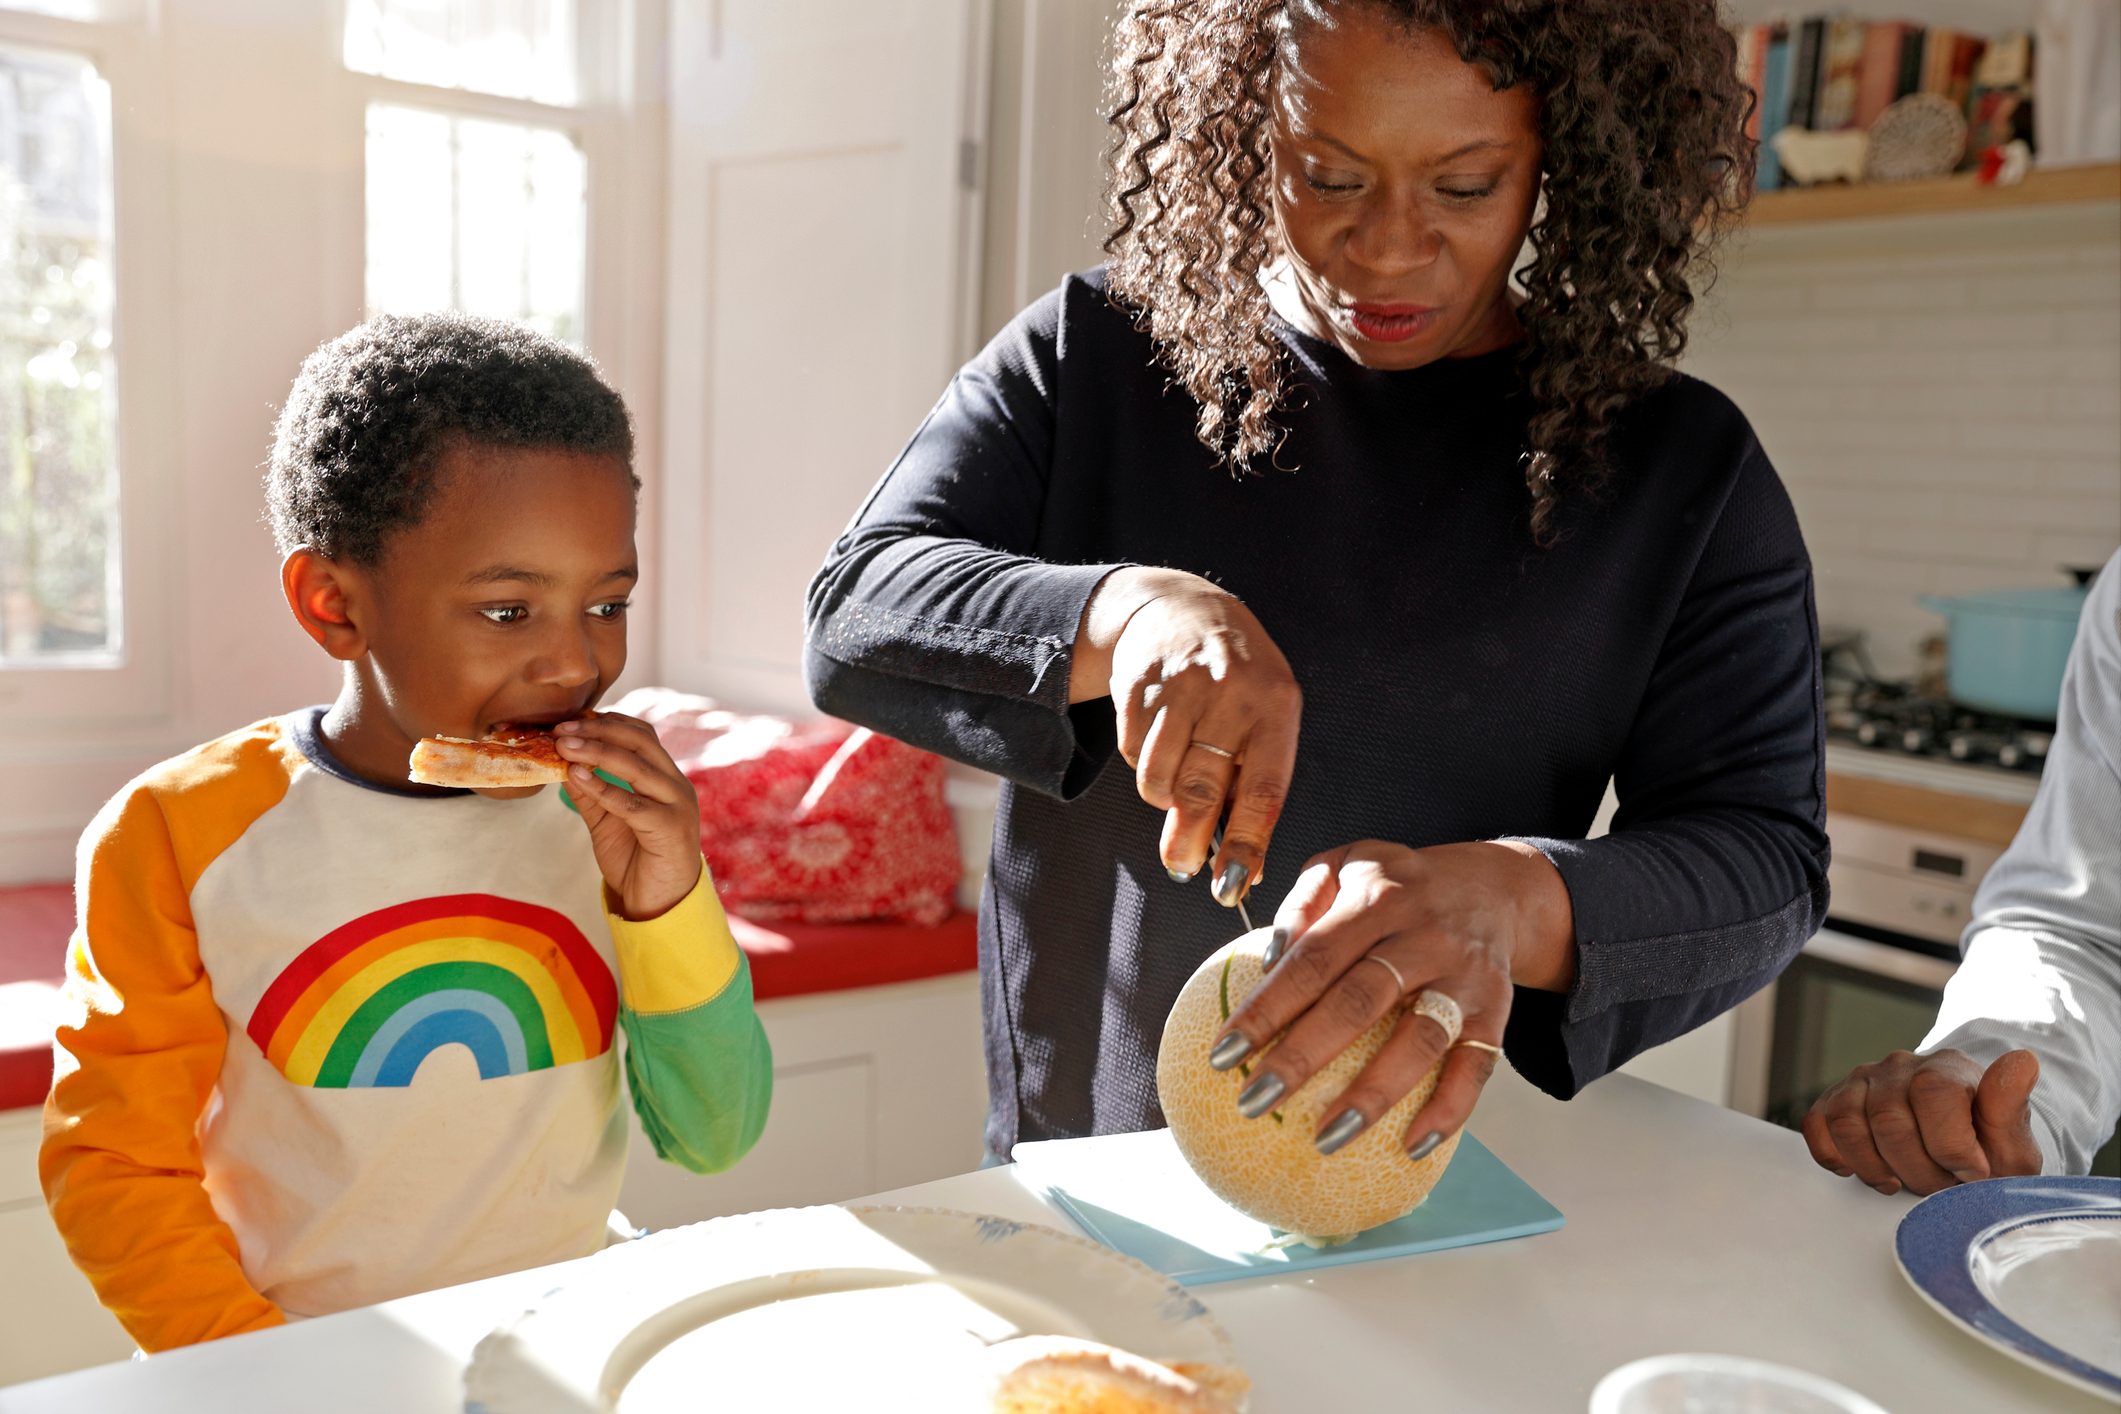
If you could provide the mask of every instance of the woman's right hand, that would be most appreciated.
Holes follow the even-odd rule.
[[[1201,576],[1170,569],[1135,567],[1116,571],[1099,584],[1083,614],[1071,677],[1071,702],[1110,695],[1115,707],[1120,753],[1135,770],[1140,796],[1166,813],[1159,854],[1173,878],[1189,879],[1208,864],[1217,902],[1232,907],[1261,876],[1269,842],[1287,796],[1297,748],[1303,698],[1285,657],[1243,602]],[[1221,850],[1209,857],[1227,805]]]

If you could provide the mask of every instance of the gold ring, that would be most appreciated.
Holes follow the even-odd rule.
[[[1505,1054],[1503,1047],[1480,1040],[1469,1038],[1462,1038],[1455,1043],[1455,1048],[1469,1048],[1489,1053],[1502,1058]]]
[[[1416,1014],[1424,1016],[1435,1022],[1446,1035],[1446,1049],[1457,1043],[1461,1035],[1464,1017],[1460,1004],[1453,997],[1434,989],[1424,989],[1415,997],[1412,1009]]]
[[[1237,760],[1236,753],[1198,739],[1189,741],[1190,746],[1207,752],[1216,756],[1233,761]]]
[[[1394,964],[1374,952],[1365,954],[1359,961],[1374,962],[1383,967],[1391,974],[1397,985],[1396,996],[1403,998],[1408,987],[1403,976]]]

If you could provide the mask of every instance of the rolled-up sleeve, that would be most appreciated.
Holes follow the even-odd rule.
[[[1820,925],[1827,906],[1823,731],[1817,626],[1810,566],[1790,501],[1764,455],[1756,447],[1735,478],[1665,637],[1613,777],[1620,805],[1609,834],[1593,840],[1531,838],[1566,881],[1574,913],[1578,975],[1568,994],[1520,991],[1508,1037],[1512,1064],[1551,1093],[1566,1096],[1648,1048],[1691,1030],[1772,981]]]
[[[1120,565],[1054,563],[1036,554],[1051,469],[1060,348],[1058,324],[1066,287],[1027,309],[957,376],[833,548],[808,593],[805,667],[810,693],[820,709],[1052,795],[1073,795],[1086,786],[1111,752],[1110,708],[1070,712],[1069,679],[1078,624],[1096,584]]]

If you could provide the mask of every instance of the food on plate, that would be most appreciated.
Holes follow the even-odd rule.
[[[993,1414],[1238,1414],[1251,1382],[1241,1371],[1221,1366],[1160,1363],[1121,1349],[1088,1340],[1055,1336],[1024,1336],[996,1343],[986,1352],[993,1378],[986,1407]]]
[[[1434,1090],[1442,1065],[1433,1068],[1389,1112],[1332,1156],[1322,1156],[1313,1144],[1326,1112],[1371,1059],[1400,1020],[1400,1008],[1386,1015],[1270,1113],[1249,1121],[1238,1112],[1237,1095],[1257,1068],[1258,1055],[1225,1072],[1209,1066],[1209,1051],[1236,1007],[1261,981],[1268,929],[1245,934],[1209,957],[1185,984],[1167,1019],[1159,1051],[1157,1076],[1160,1103],[1180,1153],[1207,1187],[1244,1214],[1313,1245],[1330,1246],[1409,1213],[1425,1199],[1448,1167],[1460,1141],[1457,1132],[1419,1162],[1410,1162],[1403,1146],[1412,1117]]]
[[[558,754],[553,734],[546,728],[524,724],[501,724],[480,740],[449,737],[424,737],[415,746],[410,759],[410,779],[416,783],[471,789],[499,789],[563,782],[568,763]]]

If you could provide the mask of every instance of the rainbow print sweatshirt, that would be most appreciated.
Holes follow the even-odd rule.
[[[691,895],[658,919],[633,923],[611,913],[583,825],[558,789],[515,800],[395,792],[356,779],[323,748],[314,709],[250,726],[150,769],[109,802],[81,841],[78,922],[39,1163],[45,1194],[71,1255],[130,1334],[149,1352],[592,1252],[603,1243],[627,1148],[619,1040],[633,1106],[661,1156],[704,1173],[734,1164],[760,1135],[771,1093],[770,1051],[752,1004],[749,973],[706,875]]]

